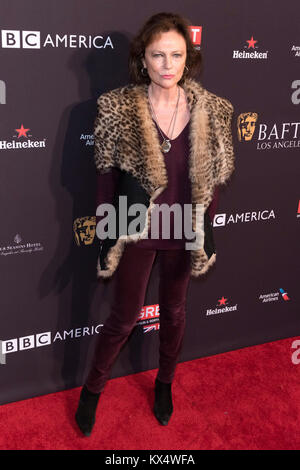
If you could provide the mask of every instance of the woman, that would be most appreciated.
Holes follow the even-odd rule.
[[[132,84],[103,94],[98,99],[98,111],[95,123],[95,159],[99,182],[97,235],[102,241],[98,264],[98,278],[108,278],[114,274],[114,296],[110,315],[101,331],[90,371],[81,392],[76,418],[77,424],[85,436],[90,435],[95,422],[97,404],[119,352],[133,328],[144,302],[145,294],[154,260],[158,255],[160,275],[159,293],[160,329],[159,369],[155,382],[154,414],[160,424],[167,425],[173,411],[171,388],[184,334],[186,297],[191,276],[197,277],[206,272],[216,259],[211,222],[216,207],[217,187],[227,182],[234,169],[231,127],[233,108],[230,102],[207,91],[192,78],[199,70],[202,55],[192,45],[187,21],[177,14],[159,12],[147,21],[131,44],[129,64]],[[144,218],[140,218],[139,229],[132,228],[132,218],[127,217],[125,223],[117,223],[116,232],[104,238],[103,228],[111,219],[104,219],[101,204],[111,202],[118,217],[126,215],[120,204],[121,196],[126,196],[127,205],[139,204],[145,208]],[[164,203],[170,208],[174,203],[183,209],[185,203],[190,205],[189,219],[193,230],[193,237],[187,237],[186,232],[179,238],[175,233],[179,226],[184,227],[183,221],[170,217],[170,237],[164,238],[161,220],[154,222],[154,208]],[[156,230],[156,240],[152,236],[153,226]]]

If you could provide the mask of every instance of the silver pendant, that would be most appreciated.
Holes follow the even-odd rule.
[[[162,144],[161,143],[161,148],[164,153],[170,152],[169,151],[171,147],[171,144],[169,140],[164,140]]]

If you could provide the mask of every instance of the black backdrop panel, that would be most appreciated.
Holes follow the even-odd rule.
[[[31,0],[1,1],[0,87],[0,205],[1,215],[0,250],[1,293],[0,326],[0,403],[6,403],[81,385],[86,375],[97,337],[109,312],[114,280],[96,282],[95,267],[98,246],[95,234],[95,175],[93,163],[93,125],[98,94],[128,83],[127,63],[129,42],[146,18],[159,11],[175,11],[188,17],[192,25],[202,27],[201,44],[205,64],[200,81],[207,89],[230,100],[234,106],[233,134],[236,158],[236,171],[228,187],[222,189],[214,227],[218,252],[216,265],[203,277],[191,281],[187,305],[187,327],[181,361],[188,360],[299,334],[299,223],[300,74],[299,2],[241,1],[154,1],[141,7],[140,2],[129,0],[125,2],[89,0],[88,5],[78,0],[42,2]],[[136,327],[113,368],[112,378],[157,367],[159,338],[158,265],[155,261],[143,308]]]

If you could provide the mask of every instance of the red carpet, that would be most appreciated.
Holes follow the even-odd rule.
[[[27,450],[67,450],[94,449],[117,450],[149,449],[156,450],[193,450],[197,449],[216,450],[258,450],[300,450],[300,364],[293,364],[291,357],[294,351],[291,347],[294,340],[300,338],[290,338],[179,364],[173,388],[174,413],[167,427],[159,425],[152,413],[152,405],[154,397],[153,386],[156,370],[111,380],[100,399],[97,415],[97,421],[91,438],[80,437],[74,419],[80,388],[70,390],[0,406],[0,449]]]

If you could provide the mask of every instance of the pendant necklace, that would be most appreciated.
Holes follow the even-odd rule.
[[[170,138],[165,138],[158,123],[158,121],[149,95],[149,91],[148,89],[148,94],[150,106],[151,107],[152,115],[158,127],[160,133],[163,139],[163,141],[161,145],[160,146],[162,151],[165,153],[169,152],[171,148],[171,143],[170,141],[173,135],[178,109],[179,100],[180,96],[180,88],[178,85],[178,96],[176,105],[175,110],[172,117],[167,134],[165,135],[169,136],[170,135]],[[172,124],[173,121],[173,124],[171,136],[169,133]]]

